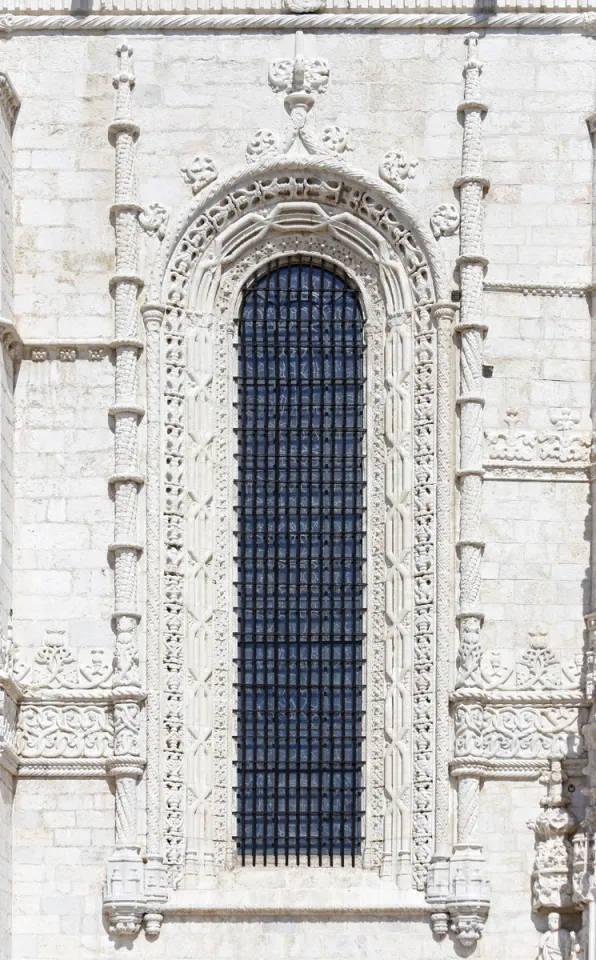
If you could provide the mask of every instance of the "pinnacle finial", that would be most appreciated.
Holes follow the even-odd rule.
[[[117,66],[117,72],[114,79],[115,83],[123,83],[128,82],[134,84],[134,77],[131,60],[133,52],[133,48],[126,43],[122,43],[116,48]]]

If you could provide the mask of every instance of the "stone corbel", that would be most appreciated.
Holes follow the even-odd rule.
[[[427,901],[431,907],[431,924],[434,934],[439,937],[445,936],[450,926],[453,933],[463,946],[471,947],[480,939],[488,915],[490,904],[490,884],[486,876],[486,865],[481,846],[477,841],[477,820],[479,781],[476,777],[461,777],[459,783],[458,840],[451,858],[435,857],[430,866],[427,893]]]

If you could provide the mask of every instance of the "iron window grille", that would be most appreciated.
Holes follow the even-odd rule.
[[[355,864],[361,849],[363,817],[364,530],[365,515],[364,317],[356,290],[340,269],[301,256],[291,261],[278,261],[249,285],[244,294],[239,327],[238,413],[237,754],[236,802],[237,848],[241,863]]]

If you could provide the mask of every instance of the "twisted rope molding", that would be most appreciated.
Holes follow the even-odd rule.
[[[0,18],[0,33],[9,34],[24,32],[73,32],[100,33],[110,31],[120,32],[171,31],[302,30],[459,30],[481,29],[486,30],[566,30],[591,32],[596,31],[596,13],[571,13],[435,14],[338,13],[297,15],[283,14],[129,14],[74,16],[69,14],[29,15],[6,14]]]

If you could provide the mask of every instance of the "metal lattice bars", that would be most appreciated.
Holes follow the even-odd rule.
[[[362,781],[364,581],[364,324],[357,293],[341,272],[305,257],[278,263],[246,289],[239,329],[238,417],[238,547],[237,849],[242,863],[293,862],[354,864],[362,842]]]

